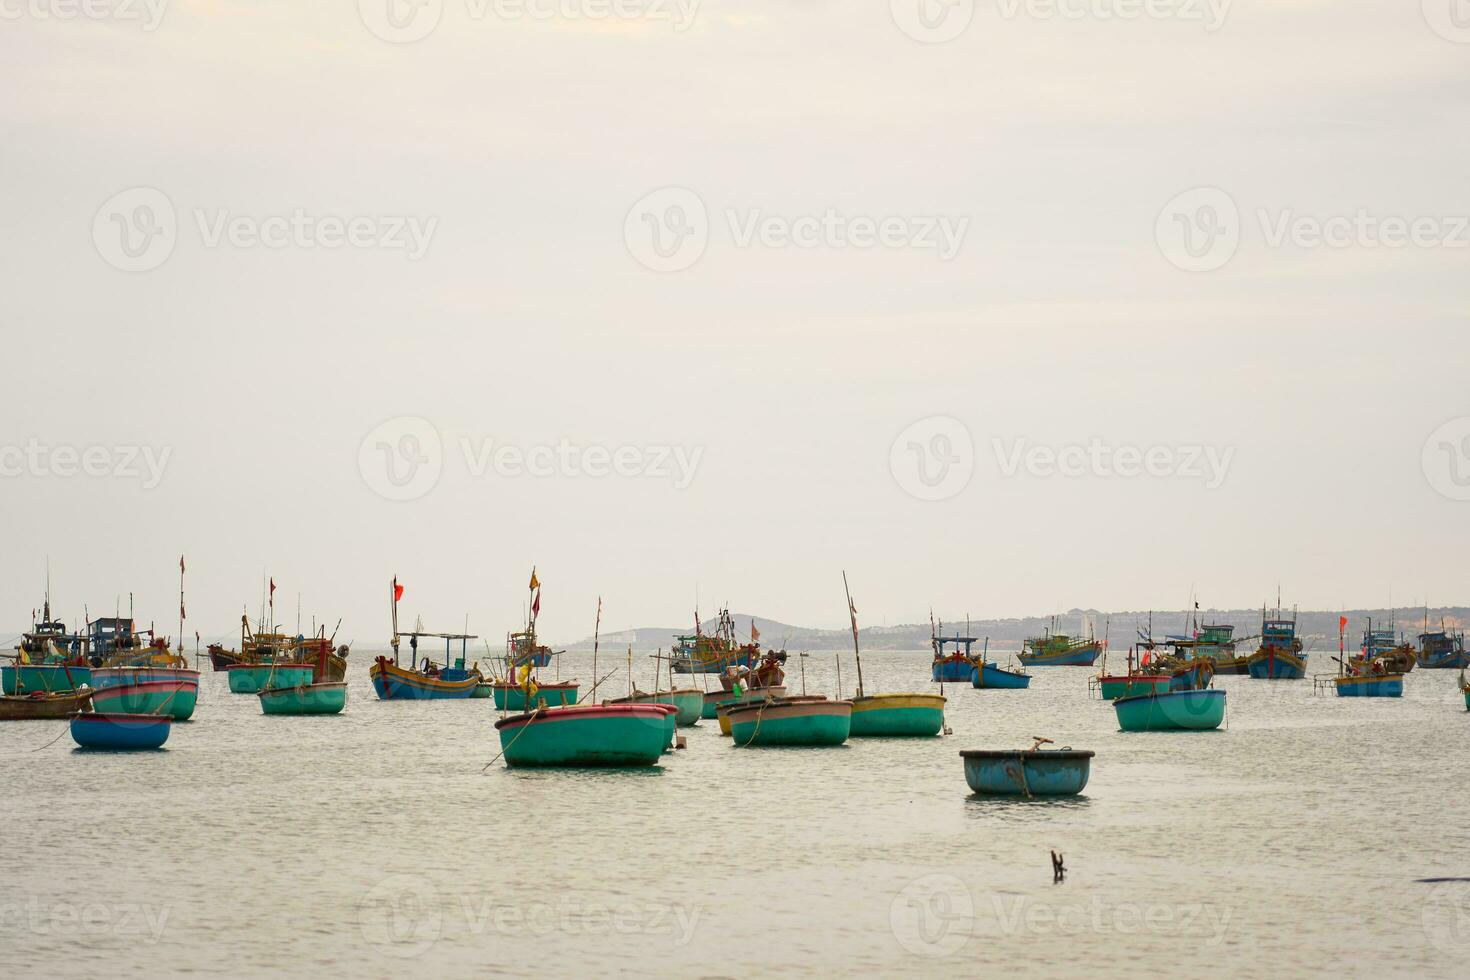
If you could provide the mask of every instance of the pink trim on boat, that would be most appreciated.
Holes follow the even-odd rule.
[[[834,701],[813,699],[801,701],[784,700],[769,702],[755,702],[732,706],[723,706],[728,720],[733,724],[742,720],[739,716],[764,712],[765,716],[774,717],[793,717],[827,715],[851,715],[853,706],[852,702],[847,700],[838,700]]]
[[[523,726],[533,722],[579,720],[591,718],[624,716],[643,717],[663,723],[667,713],[678,710],[672,706],[655,704],[625,704],[621,705],[597,705],[553,706],[536,712],[514,715],[499,720],[494,724],[497,730]]]
[[[114,695],[120,696],[159,691],[197,691],[197,680],[192,682],[181,680],[159,680],[155,681],[146,681],[92,688],[94,698],[105,699]]]

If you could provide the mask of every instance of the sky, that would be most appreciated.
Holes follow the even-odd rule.
[[[57,611],[72,621],[127,606],[174,633],[180,555],[188,556],[188,632],[228,636],[274,577],[279,621],[342,621],[341,638],[385,643],[390,580],[405,584],[402,619],[502,640],[521,618],[533,565],[543,584],[542,633],[569,641],[592,633],[599,595],[608,629],[684,623],[723,604],[789,623],[834,627],[845,621],[844,570],[865,625],[1101,608],[1254,607],[1277,592],[1301,608],[1465,603],[1470,494],[1470,183],[1470,12],[1456,3],[1131,0],[830,0],[475,0],[272,2],[2,0],[0,325],[12,388],[0,421],[0,622],[19,630],[41,598],[48,560]]]

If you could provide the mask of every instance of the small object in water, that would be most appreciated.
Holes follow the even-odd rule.
[[[683,750],[687,748],[687,736],[679,735],[676,737],[675,748],[679,750]]]
[[[1066,870],[1064,863],[1064,856],[1052,850],[1051,857],[1054,879],[1054,883],[1061,882],[1065,879]]]

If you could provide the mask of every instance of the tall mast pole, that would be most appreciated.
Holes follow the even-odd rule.
[[[858,638],[858,630],[855,611],[844,569],[843,573],[844,588],[849,609],[858,679],[858,687],[857,692],[859,697],[863,697],[863,683]]]
[[[184,556],[181,555],[180,562],[180,620],[178,640],[178,653],[183,656],[184,648],[184,625],[186,617],[184,601],[185,596],[184,591],[184,586],[185,564]]]

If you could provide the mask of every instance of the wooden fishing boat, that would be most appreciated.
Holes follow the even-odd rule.
[[[347,683],[340,681],[300,684],[292,686],[276,686],[257,692],[262,712],[268,715],[306,715],[339,714],[344,710],[347,699]]]
[[[240,663],[231,665],[226,669],[231,693],[246,694],[256,694],[271,687],[286,687],[312,683],[315,677],[315,669],[312,665],[285,661],[281,662]]]
[[[427,700],[470,699],[483,679],[478,670],[467,671],[462,668],[440,668],[429,662],[420,670],[412,670],[394,663],[381,655],[371,664],[368,672],[379,700]]]
[[[210,660],[212,672],[225,672],[231,665],[243,662],[241,657],[237,652],[226,650],[221,643],[212,643],[206,646],[206,651]]]
[[[1403,692],[1404,674],[1380,674],[1368,673],[1359,675],[1350,674],[1339,676],[1333,679],[1337,696],[1342,697],[1352,696],[1361,697],[1401,697]]]
[[[1223,721],[1226,704],[1226,692],[1222,690],[1205,689],[1130,696],[1113,700],[1113,704],[1121,731],[1130,732],[1194,730],[1216,730]]]
[[[84,748],[119,750],[143,750],[160,748],[168,739],[173,721],[166,715],[118,713],[80,712],[70,716],[70,731],[77,745]]]
[[[955,634],[947,637],[942,635],[942,625],[939,633],[933,631],[931,622],[931,644],[933,655],[931,666],[931,681],[938,683],[962,683],[970,679],[973,672],[982,660],[972,654],[972,646],[979,638]]]
[[[1408,673],[1418,664],[1416,652],[1410,643],[1398,641],[1396,628],[1392,625],[1375,627],[1370,617],[1363,633],[1358,654],[1351,658],[1345,666],[1350,669],[1358,668],[1360,672],[1370,669],[1375,663],[1390,673]]]
[[[74,713],[88,709],[91,704],[92,690],[84,690],[50,693],[39,691],[29,694],[0,696],[0,721],[47,719],[64,719]]]
[[[1465,639],[1463,631],[1442,630],[1431,632],[1427,631],[1419,635],[1420,649],[1416,657],[1418,665],[1427,669],[1462,669],[1470,665],[1470,657],[1465,648]]]
[[[1264,607],[1262,613],[1262,626],[1260,644],[1256,652],[1249,657],[1248,668],[1250,676],[1255,679],[1300,679],[1305,676],[1306,659],[1302,652],[1302,641],[1296,636],[1297,624],[1295,613],[1291,619],[1284,618],[1278,606],[1275,618],[1267,618]]]
[[[1089,780],[1091,761],[1095,754],[1092,750],[1075,750],[1068,747],[1057,749],[1042,749],[1042,745],[1051,743],[1046,739],[1038,739],[1030,750],[962,750],[966,780],[973,793],[985,795],[1037,797],[1042,796],[1075,796],[1082,792]]]
[[[1092,666],[1102,651],[1102,644],[1094,638],[1081,639],[1054,632],[1054,623],[1042,636],[1029,638],[1024,641],[1025,650],[1017,658],[1024,667],[1043,666]]]
[[[979,689],[1024,689],[1029,688],[1031,676],[1022,671],[1005,670],[988,661],[983,661],[972,669],[970,679],[972,687]]]
[[[196,709],[199,686],[199,671],[182,667],[105,667],[95,669],[92,674],[94,688],[93,706],[98,712],[120,714],[164,714],[177,721],[190,719]]]
[[[846,700],[811,700],[782,699],[743,703],[724,708],[730,723],[732,736],[737,746],[827,746],[844,744],[850,735],[853,703]]]
[[[786,693],[785,686],[737,693],[725,692],[722,699],[715,705],[715,718],[722,735],[728,737],[732,735],[728,714],[728,709],[737,705],[778,699],[791,700],[822,700],[822,696],[813,696],[809,698],[802,696],[791,696]]]
[[[57,693],[74,691],[89,684],[91,667],[87,654],[87,640],[85,636],[70,633],[64,623],[52,618],[49,602],[49,573],[41,621],[32,623],[31,630],[23,634],[11,657],[12,663],[0,668],[0,692],[6,695],[28,695],[32,693]]]
[[[496,724],[506,765],[531,767],[552,766],[579,767],[645,767],[657,764],[669,740],[669,711],[662,705],[625,704],[621,705],[584,705],[549,708],[499,719]]]
[[[577,681],[557,683],[553,682],[524,684],[503,680],[490,681],[496,710],[524,712],[541,706],[553,707],[577,704],[579,685]]]
[[[759,657],[758,631],[753,621],[751,625],[752,642],[741,644],[736,640],[736,629],[733,617],[727,608],[720,610],[715,634],[703,634],[697,610],[695,620],[696,634],[676,636],[672,652],[671,669],[675,674],[721,674],[731,667],[750,667]]]

